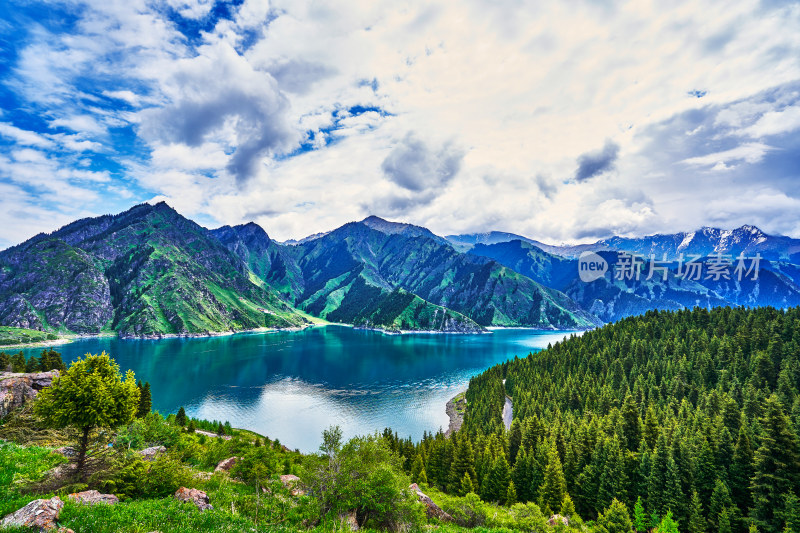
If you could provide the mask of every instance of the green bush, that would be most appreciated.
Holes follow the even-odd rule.
[[[157,411],[134,420],[119,431],[115,443],[116,447],[138,450],[153,446],[161,445],[170,448],[178,444],[181,436],[180,429],[168,423]]]
[[[98,490],[115,494],[122,499],[152,497],[163,497],[173,494],[179,487],[191,484],[193,477],[190,469],[175,458],[165,455],[159,457],[151,462],[144,461],[140,456],[133,454],[118,459],[116,464],[109,467],[90,479],[89,486]]]

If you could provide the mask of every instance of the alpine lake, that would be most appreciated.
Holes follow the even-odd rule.
[[[447,429],[449,420],[444,407],[451,398],[465,390],[471,377],[496,364],[541,350],[575,332],[522,329],[496,329],[488,334],[414,334],[390,335],[379,332],[331,325],[302,330],[239,334],[209,337],[136,340],[107,337],[85,338],[54,347],[68,363],[89,353],[107,352],[117,361],[122,372],[133,369],[137,379],[151,384],[153,408],[164,414],[176,412],[183,405],[190,416],[222,421],[266,435],[293,449],[309,452],[318,450],[323,429],[339,424],[346,438],[390,428],[401,437],[421,438],[424,433]],[[43,349],[27,348],[26,357]]]

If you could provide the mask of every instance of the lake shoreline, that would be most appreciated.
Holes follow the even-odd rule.
[[[445,433],[445,437],[449,437],[453,434],[460,430],[463,424],[466,405],[465,391],[458,394],[447,402],[445,409],[449,419],[449,426]]]

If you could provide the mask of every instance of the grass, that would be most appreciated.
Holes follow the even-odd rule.
[[[46,448],[34,446],[26,447],[3,441],[0,445],[0,517],[13,512],[22,507],[31,501],[43,497],[51,497],[52,495],[37,495],[27,494],[20,490],[21,486],[27,483],[40,480],[45,472],[66,461],[63,457],[52,452]]]
[[[8,346],[35,343],[57,340],[58,336],[56,334],[35,330],[4,326],[0,326],[0,346]]]

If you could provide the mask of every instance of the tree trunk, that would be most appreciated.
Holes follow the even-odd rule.
[[[77,460],[77,473],[80,479],[83,479],[89,438],[90,426],[85,426],[82,431],[82,434],[79,441],[79,452]]]

